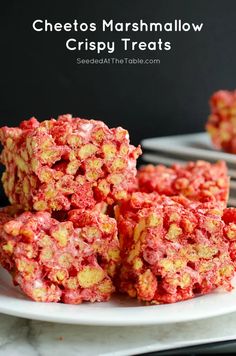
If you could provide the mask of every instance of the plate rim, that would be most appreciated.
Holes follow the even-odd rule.
[[[141,141],[141,146],[145,149],[152,150],[156,152],[163,152],[175,154],[176,156],[180,155],[184,153],[186,157],[194,157],[199,159],[199,155],[202,156],[202,159],[225,160],[227,163],[234,164],[236,163],[236,155],[221,151],[216,149],[214,150],[210,150],[188,146],[180,143],[186,141],[191,141],[191,139],[199,139],[197,140],[207,139],[210,143],[210,138],[206,132],[200,132],[198,133],[192,133],[188,134],[176,135],[157,137],[146,138]],[[176,141],[176,144],[166,145],[166,141],[171,141],[169,140]],[[188,150],[186,151],[186,147]]]
[[[219,306],[219,298],[223,300],[221,296],[227,299],[236,299],[236,287],[230,292],[217,291],[188,300],[176,303],[147,306],[142,305],[138,306],[120,306],[112,308],[109,302],[89,304],[71,305],[59,303],[37,303],[28,299],[19,299],[15,294],[23,295],[18,288],[12,285],[11,278],[9,274],[0,267],[0,281],[3,282],[0,286],[0,313],[13,316],[41,321],[92,326],[143,326],[180,323],[211,318],[236,312],[236,304],[231,301],[230,305],[225,305],[218,309],[212,308],[210,313],[206,313],[206,307],[208,303],[214,303],[213,296],[216,296]],[[183,310],[189,306],[189,312],[179,314],[178,309]],[[79,313],[70,313],[74,308],[80,308]],[[162,308],[159,320],[158,317],[158,307]],[[198,312],[192,312],[196,307],[200,300],[200,306],[197,306]],[[167,317],[163,317],[165,313],[164,309],[168,310]],[[4,293],[13,291],[13,295],[8,295]],[[176,305],[178,306],[174,313],[170,313],[175,309]],[[155,308],[157,313],[152,313]],[[236,286],[236,278],[233,285]],[[203,308],[201,311],[201,304],[203,304]],[[86,310],[87,305],[91,307]],[[34,306],[32,309],[28,306]],[[146,313],[146,318],[143,317]]]

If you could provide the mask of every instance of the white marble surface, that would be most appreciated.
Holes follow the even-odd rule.
[[[201,321],[170,325],[165,325],[145,327],[92,327],[60,324],[28,320],[0,314],[0,356],[4,355],[16,356],[20,355],[29,356],[52,356],[54,353],[56,356],[85,355],[98,355],[115,356],[128,355],[157,350],[161,350],[186,345],[202,343],[209,341],[224,340],[236,338],[236,313],[228,315]]]

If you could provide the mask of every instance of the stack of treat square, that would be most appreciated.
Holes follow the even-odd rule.
[[[12,275],[13,279],[29,297],[37,301],[61,301],[67,303],[80,303],[84,301],[107,301],[114,289],[112,280],[120,263],[120,254],[116,220],[106,214],[109,207],[126,198],[129,191],[136,184],[136,160],[141,150],[130,145],[128,132],[121,128],[109,129],[103,122],[74,118],[70,115],[64,115],[54,119],[39,122],[34,118],[22,122],[18,128],[3,127],[0,131],[0,138],[4,148],[1,155],[1,159],[6,168],[2,178],[4,189],[13,207],[3,209],[1,213],[0,232],[0,262]]]
[[[24,293],[35,301],[79,304],[84,301],[107,301],[115,290],[149,303],[169,303],[191,298],[197,295],[208,293],[219,287],[228,291],[232,289],[231,281],[234,275],[236,256],[236,209],[226,208],[229,190],[229,180],[224,162],[213,164],[201,161],[181,166],[166,167],[149,165],[140,169],[137,174],[136,161],[141,152],[141,148],[130,145],[128,132],[120,127],[109,129],[103,122],[74,118],[70,115],[62,115],[55,119],[39,122],[34,118],[22,122],[18,128],[1,127],[0,137],[3,147],[0,161],[7,167],[2,177],[3,186],[11,205],[0,210],[0,264],[11,273],[14,283],[20,287]]]

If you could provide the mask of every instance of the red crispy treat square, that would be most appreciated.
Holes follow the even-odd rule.
[[[89,120],[74,118],[70,115],[61,115],[57,120],[53,119],[39,122],[34,118],[22,122],[18,128],[1,127],[0,132],[0,139],[4,147],[1,156],[2,163],[6,166],[6,170],[3,174],[2,179],[5,192],[12,204],[20,204],[24,209],[40,211],[45,210],[51,211],[68,210],[75,208],[80,209],[90,209],[100,202],[113,203],[126,198],[128,192],[134,185],[136,173],[136,160],[141,152],[140,147],[136,148],[129,143],[129,136],[127,131],[119,127],[110,129],[102,121]]]
[[[215,147],[231,153],[236,153],[236,91],[231,91],[221,90],[214,93],[210,99],[210,104],[211,112],[209,116],[207,121],[206,128],[210,136]]]
[[[232,290],[231,281],[234,275],[234,262],[231,258],[230,253],[234,255],[230,248],[229,236],[235,235],[236,225],[230,225],[231,220],[235,222],[236,210],[222,210],[222,204],[192,202],[183,197],[172,198],[158,195],[157,193],[133,193],[128,201],[116,207],[116,215],[118,223],[122,262],[122,266],[118,284],[121,291],[127,293],[132,297],[152,303],[170,303],[192,298],[197,295],[211,292],[218,287],[222,287],[228,290]]]
[[[25,212],[14,218],[5,212],[0,212],[0,264],[11,273],[14,283],[20,287],[24,293],[35,301],[44,302],[60,302],[76,304],[86,301],[107,301],[115,290],[111,279],[114,275],[120,258],[119,253],[119,244],[117,236],[117,228],[115,220],[95,211],[90,213],[86,211],[86,216],[81,215],[81,211],[76,216],[76,212],[71,212],[71,220],[59,221],[51,217],[50,212],[39,212],[35,213]]]
[[[224,210],[223,219],[225,223],[224,231],[225,235],[229,241],[230,243],[230,255],[236,266],[236,208],[228,208]]]
[[[204,161],[199,161],[195,162],[190,162],[184,165],[175,164],[169,168],[162,165],[155,166],[149,165],[140,168],[137,175],[139,190],[146,193],[155,192],[169,196],[182,195],[193,201],[205,202],[212,201],[223,202],[226,207],[229,193],[229,178],[227,174],[227,168],[225,162],[221,161],[212,164]]]

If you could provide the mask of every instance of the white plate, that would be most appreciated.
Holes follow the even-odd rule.
[[[227,163],[236,167],[236,155],[227,153],[217,150],[213,148],[208,134],[203,132],[203,133],[192,134],[172,136],[151,138],[145,139],[141,142],[143,148],[146,149],[162,152],[167,154],[171,154],[177,156],[182,155],[189,159],[193,158],[198,159],[203,159],[213,161],[221,160],[225,160]]]
[[[11,315],[38,320],[72,324],[95,325],[106,325],[117,326],[140,325],[164,324],[189,321],[207,318],[221,315],[236,311],[236,289],[231,292],[218,291],[187,301],[172,304],[149,306],[144,306],[136,301],[125,297],[114,297],[110,302],[104,303],[93,303],[95,304],[86,303],[79,305],[70,305],[51,303],[37,303],[27,299],[17,288],[13,286],[8,274],[2,268],[0,271],[0,312]]]

